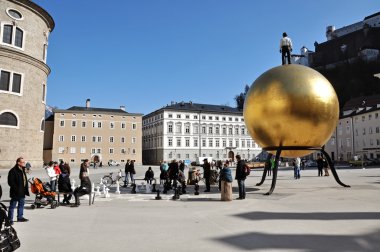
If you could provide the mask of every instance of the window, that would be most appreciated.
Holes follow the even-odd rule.
[[[215,147],[220,147],[220,140],[218,138],[215,143]]]
[[[174,125],[170,124],[168,126],[168,133],[173,133],[173,126]]]
[[[233,147],[233,141],[231,140],[229,140],[229,147]]]
[[[206,127],[204,126],[202,126],[202,134],[206,134]]]
[[[206,139],[202,139],[202,147],[206,147]]]
[[[23,30],[18,27],[17,27],[14,25],[9,24],[5,24],[3,27],[3,35],[2,42],[11,46],[18,47],[22,49],[23,47]]]
[[[227,134],[227,130],[226,127],[223,127],[222,130],[222,134],[225,135]]]
[[[64,141],[64,137],[65,136],[61,135],[59,137],[59,142],[63,142]]]
[[[71,142],[76,142],[76,137],[77,136],[73,135],[71,137]]]
[[[126,124],[125,123],[121,123],[121,128],[124,129],[126,128]]]
[[[86,136],[81,136],[81,142],[86,142]]]
[[[181,114],[177,114],[177,119],[181,119]]]
[[[135,144],[136,142],[136,138],[134,137],[132,137],[132,144]]]
[[[100,136],[98,136],[97,139],[98,142],[102,142],[102,137]]]
[[[76,152],[76,148],[74,147],[70,147],[70,152],[71,154],[75,154]]]
[[[352,139],[348,138],[346,140],[347,147],[350,147],[351,145],[351,140]],[[371,140],[372,140],[372,139],[371,138]]]
[[[226,147],[226,139],[223,139],[222,142],[222,147]]]
[[[190,132],[190,125],[185,125],[185,133],[189,134]]]
[[[209,139],[209,147],[213,147],[213,139]]]
[[[82,128],[85,128],[86,126],[86,122],[84,121],[83,120],[81,124]]]
[[[219,117],[217,116],[216,115],[215,120],[219,120]]]
[[[122,148],[121,151],[122,154],[125,154],[126,152],[125,148]]]
[[[136,130],[137,128],[137,127],[136,123],[133,123],[132,126],[132,130]]]
[[[191,117],[188,115],[186,115],[185,118],[188,119]]]
[[[239,140],[236,140],[235,143],[236,145],[234,146],[239,147]]]
[[[226,117],[222,117],[222,121],[226,121]]]
[[[239,133],[239,128],[237,126],[235,129],[235,135],[238,135]]]
[[[194,128],[193,132],[194,130],[194,134],[198,134],[199,132],[199,130],[198,125],[194,125],[193,129]]]
[[[228,129],[228,134],[231,135],[233,134],[233,128],[232,127]]]
[[[181,127],[182,129],[181,125],[182,124],[176,124],[176,133],[181,133]]]
[[[202,120],[205,120],[206,118],[206,116],[202,116]]]
[[[46,101],[46,85],[44,84],[42,84],[42,102],[45,103]]]
[[[213,134],[213,128],[211,127],[209,127],[209,134]]]
[[[232,121],[232,117],[229,117],[228,120],[231,121]]]
[[[376,127],[376,133],[379,133],[380,131],[379,127]]]
[[[13,9],[9,9],[8,11],[7,9],[7,14],[14,19],[19,20],[23,19],[23,18],[22,14],[18,11]]]
[[[132,149],[132,154],[136,154],[136,149]]]
[[[64,147],[59,147],[58,150],[59,155],[60,154],[64,153]]]
[[[250,148],[251,146],[251,141],[249,140],[247,140],[247,148]]]
[[[215,128],[215,133],[219,135],[220,133],[220,128],[218,127]]]
[[[109,154],[113,154],[114,153],[114,149],[112,148],[109,149]]]
[[[196,115],[193,116],[194,119],[198,119],[198,116]]]
[[[177,147],[181,147],[181,138],[177,138],[176,142],[177,140]]]
[[[109,138],[109,142],[112,143],[114,142],[114,137],[112,136],[110,137]]]
[[[173,145],[173,139],[172,138],[168,138],[168,146],[172,147]]]
[[[348,124],[346,127],[346,133],[350,133],[350,126]]]
[[[372,127],[369,127],[369,134],[372,134]]]
[[[72,121],[72,127],[76,127],[76,121]]]
[[[1,114],[0,115],[0,126],[18,126],[18,120],[16,116],[12,113],[10,112],[5,112]]]
[[[185,140],[185,145],[186,147],[190,147],[190,140],[191,139],[187,138]]]
[[[245,135],[245,128],[243,126],[241,129],[241,135]]]
[[[190,157],[190,155],[189,154],[185,154],[186,159],[189,159]]]
[[[110,122],[110,129],[114,129],[115,127],[115,126],[114,122]]]
[[[245,148],[245,140],[242,140],[241,143],[241,147],[244,148]]]
[[[20,74],[14,73],[7,71],[3,71],[2,69],[1,73],[0,82],[0,91],[2,91],[12,93],[20,94],[21,92],[22,75]]]
[[[125,137],[121,137],[121,143],[125,143]]]
[[[198,139],[194,139],[193,143],[194,141],[194,147],[198,147]]]
[[[211,120],[214,118],[211,116],[209,116],[208,119]]]
[[[168,118],[172,118],[174,116],[172,114],[168,114]]]
[[[80,153],[83,154],[87,153],[86,152],[86,148],[85,147],[81,147],[80,149]]]
[[[97,125],[98,128],[102,128],[102,122],[98,122]]]

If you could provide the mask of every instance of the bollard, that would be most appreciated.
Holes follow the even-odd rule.
[[[104,196],[106,192],[106,185],[104,184],[102,184],[102,190]]]
[[[154,198],[157,200],[161,200],[162,199],[160,195],[160,190],[157,190],[157,196]]]
[[[186,182],[184,181],[182,181],[182,194],[186,194],[187,193],[186,190]]]
[[[120,188],[119,181],[116,181],[116,189],[115,193],[118,194],[120,194]]]
[[[152,192],[155,193],[157,191],[156,188],[156,183],[155,183],[151,186],[153,186]]]
[[[100,186],[96,186],[96,191],[95,195],[98,196],[100,196],[101,195],[100,190]]]
[[[103,185],[103,178],[100,178],[100,185]]]
[[[194,190],[195,189],[194,195],[199,195],[199,186],[197,182],[196,182],[195,186]]]
[[[72,182],[71,187],[73,191],[74,191],[76,187],[75,186],[75,181],[73,178],[72,180],[71,184]]]
[[[106,190],[105,197],[105,198],[109,198],[110,197],[109,190],[108,188],[104,189]]]
[[[96,184],[92,183],[92,188],[91,186],[92,190],[91,188],[91,194],[95,193],[95,185]]]

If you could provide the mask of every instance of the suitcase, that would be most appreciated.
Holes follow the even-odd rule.
[[[224,201],[232,201],[232,184],[231,182],[221,181],[221,200]]]

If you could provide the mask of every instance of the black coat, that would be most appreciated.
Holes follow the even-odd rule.
[[[68,174],[62,174],[64,173],[60,174],[58,181],[58,186],[59,192],[72,192],[71,184],[70,182],[70,178]]]
[[[246,179],[246,175],[244,169],[245,162],[241,160],[239,161],[238,162],[236,166],[236,172],[235,179],[238,180],[244,180]]]
[[[9,171],[8,176],[8,184],[10,187],[10,198],[13,199],[25,198],[25,196],[29,196],[28,183],[26,175],[24,170],[22,170],[16,165]],[[25,177],[25,182],[24,180]]]
[[[203,165],[204,173],[204,178],[210,178],[211,176],[211,166],[209,162],[205,162]]]

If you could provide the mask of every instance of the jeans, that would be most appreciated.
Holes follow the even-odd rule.
[[[54,192],[56,192],[56,182],[58,181],[55,180],[51,180],[53,181],[50,181],[51,190]]]
[[[245,180],[238,180],[239,194],[239,198],[243,198],[244,199],[246,195],[245,188]]]
[[[282,46],[282,51],[281,49],[282,55],[282,65],[285,65],[286,61],[286,57],[287,58],[288,64],[292,64],[291,63],[290,57],[291,59],[290,51],[288,46]]]
[[[17,212],[17,218],[18,220],[22,218],[23,218],[23,213],[25,201],[25,198],[12,198],[10,201],[10,205],[8,210],[8,214],[10,221],[13,221],[13,216],[14,210],[16,207],[16,203],[18,203]]]
[[[300,178],[300,167],[298,166],[296,166],[295,171],[295,178],[298,179]]]
[[[130,172],[126,172],[125,175],[125,179],[127,184],[129,184],[128,173],[129,175],[131,180],[131,184],[134,183],[134,174]]]

